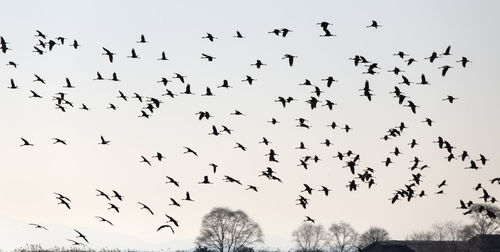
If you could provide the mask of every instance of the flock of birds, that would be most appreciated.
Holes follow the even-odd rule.
[[[138,111],[137,116],[145,120],[151,117],[160,108],[164,98],[173,99],[179,95],[194,95],[186,76],[175,72],[171,78],[163,77],[158,81],[165,86],[165,93],[155,97],[146,97],[136,93],[128,95],[119,90],[116,98],[126,101],[134,99],[145,105]],[[375,168],[370,167],[360,168],[361,155],[350,150],[338,152],[332,157],[343,162],[353,176],[346,184],[347,190],[355,192],[362,183],[371,188],[376,185]],[[422,182],[424,170],[431,167],[415,155],[409,168],[412,172],[409,182],[395,191],[389,202],[393,204],[403,199],[409,201],[429,195],[419,187]],[[462,150],[460,154],[456,152],[457,148],[449,141],[440,136],[436,138],[436,149],[443,152],[443,156],[450,162],[457,159],[464,163],[463,168],[476,170],[486,165],[489,160],[485,155],[472,156],[467,150]],[[401,82],[395,83],[394,90],[389,95],[393,94],[397,104],[410,108],[409,113],[417,114],[419,106],[402,90],[402,86],[419,85],[431,85],[425,74],[421,74],[419,81],[411,81],[404,75],[405,70],[395,67],[385,71],[401,77]],[[325,90],[307,79],[301,85],[311,89],[312,96],[303,100],[311,110],[318,109],[318,104],[332,111],[336,103],[320,96]],[[33,47],[35,54],[43,55],[51,52],[56,47],[67,45],[67,38],[59,37],[52,39],[44,33],[37,30],[35,36],[38,41]],[[303,190],[298,190],[296,204],[306,210],[311,201],[308,197],[317,190],[327,197],[331,196],[332,189],[324,185],[315,185],[303,184]],[[408,67],[416,62],[427,61],[432,65],[440,58],[451,57],[451,45],[441,53],[433,52],[429,57],[417,60],[405,52],[400,51],[393,53]],[[368,76],[383,73],[379,64],[361,55],[355,55],[349,59],[353,61],[354,67],[361,68],[361,73]],[[124,196],[114,189],[110,194],[96,188],[97,196],[107,203],[109,211],[120,213],[120,202],[124,201]],[[57,92],[50,98],[56,102],[54,107],[64,113],[75,106],[67,93]],[[389,141],[404,134],[407,127],[403,121],[398,126],[391,128],[381,137],[381,141]],[[180,224],[173,216],[165,215],[165,221],[156,228],[157,232],[168,228],[173,234]],[[269,164],[278,163],[278,154],[271,146],[271,141],[264,137],[258,142],[270,148],[265,155]],[[312,164],[323,160],[317,155],[308,155],[298,159],[297,166],[307,170]],[[275,169],[268,167],[256,175],[270,181],[283,182]],[[467,64],[471,62],[466,56],[457,60],[458,66],[443,65],[438,67],[443,77],[454,67],[466,68]],[[227,126],[219,126],[212,125],[208,131],[208,135],[219,136],[225,134],[230,135],[234,131]],[[473,190],[483,192],[478,198],[482,201],[494,203],[498,200],[479,183]],[[87,236],[74,228],[75,236],[67,239],[73,245],[85,245],[89,243]],[[165,154],[158,152],[153,156],[140,155],[139,162],[151,166],[153,158],[159,162],[166,158]],[[57,204],[70,210],[72,202],[70,198],[58,192],[54,192]],[[359,91],[368,101],[372,101],[374,94],[368,78]],[[386,167],[393,165],[393,159],[403,154],[397,146],[381,163]],[[298,98],[281,96],[273,101],[285,108],[293,102],[298,102]],[[319,37],[336,37],[330,30],[332,24],[327,22],[318,23],[323,33]],[[178,93],[170,90],[168,85],[174,79],[185,85],[185,91]],[[473,200],[460,200],[459,209],[465,210],[464,214],[472,213]],[[102,53],[111,64],[116,61],[116,52],[102,46]],[[268,33],[285,38],[294,31],[287,28],[278,28]],[[342,126],[333,121],[328,127],[333,130],[340,129],[348,133],[354,129],[347,124]],[[121,81],[115,72],[108,80],[97,71],[94,81]],[[213,114],[208,111],[199,111],[196,115],[197,120],[213,120]],[[141,202],[137,202],[137,209],[151,215],[155,214],[151,207]],[[434,194],[444,194],[448,182],[444,179],[440,184],[435,186]],[[282,58],[292,68],[297,59],[297,55],[285,54]],[[6,55],[10,49],[8,41],[0,36],[0,50]],[[199,153],[193,147],[183,146],[184,154],[197,158]],[[243,186],[242,180],[224,174],[223,181]],[[297,117],[297,127],[311,129],[309,120]],[[96,144],[105,145],[113,143],[103,135],[96,137]],[[331,75],[321,80],[326,83],[328,89],[337,82]],[[165,183],[180,187],[180,181],[167,175]],[[106,225],[114,226],[113,222],[101,216],[95,216],[96,220]],[[198,184],[213,184],[208,175],[202,175]],[[20,147],[33,147],[34,144],[22,136]],[[44,78],[35,73],[33,82],[48,85]],[[251,85],[258,80],[248,75],[240,81]],[[251,66],[259,69],[267,64],[258,58]],[[70,79],[66,77],[64,88],[70,89],[77,88]],[[213,44],[218,38],[208,33],[202,38]],[[210,62],[217,60],[214,56],[202,53],[200,58]],[[53,144],[68,145],[67,139],[53,138]],[[236,141],[234,148],[240,151],[247,151],[247,146]],[[497,218],[496,214],[484,208],[479,211],[491,218]],[[230,90],[229,80],[223,80],[221,85],[215,88]],[[206,87],[202,96],[214,96],[213,87]],[[30,98],[39,99],[43,98],[36,90],[30,90]],[[259,192],[258,185],[246,184],[246,190]],[[134,48],[126,58],[141,59]],[[449,95],[442,99],[446,102],[453,103],[459,98]],[[180,201],[170,197],[170,206],[181,207]],[[436,122],[428,117],[421,121],[430,127]],[[326,139],[320,143],[328,148],[333,145],[333,140]],[[182,201],[190,202],[194,201],[187,190]],[[20,88],[12,78],[8,87],[14,90]],[[413,139],[408,144],[412,150],[419,144],[417,139]],[[142,34],[136,43],[143,44],[150,43]],[[377,29],[382,27],[375,20],[367,28]],[[166,52],[158,52],[160,61],[167,61]],[[76,39],[69,45],[77,51],[80,45]],[[233,37],[240,40],[246,37],[238,30]],[[79,109],[89,111],[91,107],[82,102]],[[45,226],[31,222],[32,227],[48,230]],[[236,117],[246,115],[236,109],[231,115]],[[303,150],[307,149],[304,142],[300,142],[296,149]],[[491,184],[500,184],[500,177],[490,179]],[[217,173],[218,164],[210,163],[213,173]],[[109,103],[108,109],[115,111],[118,107],[114,103]],[[7,65],[15,68],[19,66],[15,61],[9,61]],[[280,123],[277,119],[273,118],[267,122],[273,125]],[[305,221],[315,223],[314,217],[306,216]]]

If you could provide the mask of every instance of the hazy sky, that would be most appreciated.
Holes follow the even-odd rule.
[[[499,1],[416,1],[410,2],[392,1],[91,1],[11,1],[2,6],[0,34],[12,50],[0,55],[0,111],[3,129],[0,134],[0,248],[8,250],[30,243],[39,243],[46,247],[71,245],[66,239],[75,239],[74,227],[88,236],[91,248],[180,249],[192,248],[204,214],[214,207],[223,206],[243,210],[261,226],[266,236],[264,247],[287,249],[292,246],[291,233],[309,215],[325,226],[342,220],[351,223],[360,233],[373,224],[386,228],[394,239],[402,239],[410,232],[424,229],[441,220],[469,221],[456,209],[460,199],[478,201],[482,193],[471,190],[479,182],[495,197],[500,187],[489,183],[490,179],[500,176],[499,87],[496,77],[500,38]],[[376,183],[370,190],[363,183],[357,192],[349,192],[346,186],[353,176],[334,155],[351,150],[361,157],[357,170],[373,167]],[[431,168],[422,171],[423,181],[418,190],[425,190],[428,197],[389,203],[394,191],[409,183],[411,161],[416,156]],[[447,152],[433,143],[440,135],[453,145],[456,157],[465,149],[475,160],[483,153],[490,161],[478,170],[466,170],[469,161],[446,161]],[[306,102],[312,95],[312,87],[300,86],[306,78],[322,89],[321,100],[329,99],[339,104],[331,111],[324,107],[311,110]],[[31,51],[38,42],[35,30],[40,30],[52,39],[61,36],[68,38],[64,46],[56,45],[53,51],[40,55]],[[130,98],[134,93],[162,99],[161,107],[148,119],[138,117],[144,104]],[[295,203],[305,182],[317,190],[322,184],[334,190],[329,197],[314,191],[306,211]],[[162,96],[166,88],[158,81],[163,77],[173,81],[166,87],[178,94],[186,86],[173,78],[174,72],[185,74],[195,95]],[[124,197],[123,203],[113,199],[120,208],[120,214],[107,209],[107,200],[96,196],[95,189],[119,191]],[[361,55],[380,65],[379,74],[366,76],[364,66],[355,67],[349,59],[355,55]],[[399,104],[390,92],[397,85],[419,106],[416,114]],[[402,78],[386,71],[398,66],[412,82],[418,82],[424,72],[431,85],[398,85]],[[64,113],[57,109],[51,96],[62,91],[75,106]],[[180,220],[174,236],[167,229],[157,233],[155,229],[166,221],[165,213]],[[385,141],[379,139],[402,121],[408,126],[401,137]],[[247,191],[246,187],[222,182],[225,174],[258,187],[259,193]],[[317,155],[322,159],[305,170],[299,166],[299,159],[307,155]],[[257,176],[268,166],[276,171],[283,184]],[[212,125],[233,128],[232,135],[208,136]],[[442,54],[449,44],[452,54],[430,63],[423,59],[435,51]],[[170,197],[180,200],[188,190],[195,202],[181,202],[182,207],[168,206]],[[323,21],[334,23],[329,28],[337,37],[318,37],[323,33],[317,23]],[[71,198],[71,211],[59,204],[53,192],[61,193]],[[365,80],[369,80],[374,96],[371,102],[361,95]],[[419,61],[409,66],[393,53],[403,51]],[[347,124],[354,129],[348,133],[325,127],[333,121],[342,126]],[[267,33],[273,29],[285,27],[293,31],[284,38]],[[107,80],[115,71],[121,81],[93,81],[98,70]],[[271,148],[277,151],[279,163],[269,163],[265,155]],[[279,96],[298,99],[284,107],[274,101]],[[138,201],[147,203],[155,213],[154,217],[139,209]],[[281,58],[287,53],[298,56],[292,68]],[[198,121],[197,111],[209,111],[215,118]],[[442,179],[448,180],[444,195],[434,195]],[[321,79],[331,76],[340,81],[328,89]],[[109,63],[102,46],[116,53],[114,63]],[[180,188],[165,183],[165,176],[175,177],[180,183]],[[116,225],[111,227],[97,221],[95,215],[104,216]],[[296,127],[300,117],[307,119],[311,129]],[[192,147],[200,156],[184,155],[183,146]],[[464,69],[457,62],[463,55],[472,62]],[[453,105],[441,100],[448,94],[459,98]],[[215,94],[214,98],[200,96],[208,85]],[[34,229],[27,223],[38,223],[47,227],[49,232]],[[438,68],[444,65],[453,66],[444,78]],[[76,38],[82,46],[76,50],[66,45]],[[228,80],[233,89],[217,89],[224,79]],[[219,38],[212,42],[200,38],[208,32]],[[247,74],[257,79],[252,86],[242,81]],[[162,163],[150,157],[160,152],[167,157]],[[76,88],[70,90],[63,88],[67,76]],[[267,64],[260,69],[251,66],[258,58]],[[207,174],[214,185],[197,184]],[[100,135],[111,141],[109,146],[98,145]],[[34,147],[20,147],[22,137],[28,139]],[[367,29],[373,19],[383,26],[378,29]],[[126,58],[133,47],[141,59]],[[46,85],[34,82],[34,73],[45,79]],[[421,144],[411,150],[407,144],[414,138]],[[20,87],[16,90],[8,89],[11,77]],[[117,98],[119,89],[129,97],[129,102]],[[66,140],[67,146],[52,143],[54,137]],[[213,63],[201,58],[201,53],[215,56]],[[395,163],[386,168],[382,162],[389,156]],[[30,90],[36,91],[43,99],[30,99]],[[140,162],[142,154],[152,162],[152,167]],[[428,117],[436,122],[431,128],[422,122]],[[245,152],[234,148],[237,141],[248,148]],[[397,157],[389,153],[397,146],[403,154]],[[209,165],[212,161],[220,166],[214,175]],[[136,44],[142,33],[150,43]],[[157,61],[164,50],[170,61]],[[334,143],[330,148],[320,144],[327,138]],[[246,114],[240,117],[229,115],[236,109]],[[269,147],[258,142],[267,137],[272,142]],[[273,126],[267,122],[274,117],[281,123]],[[83,101],[91,111],[77,109]],[[303,141],[308,150],[294,149]],[[106,109],[110,102],[118,107],[116,111]],[[10,61],[18,63],[17,69],[5,64]],[[246,37],[234,38],[237,29]]]

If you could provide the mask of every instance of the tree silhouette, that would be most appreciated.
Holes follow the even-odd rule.
[[[359,248],[363,248],[373,243],[383,241],[391,239],[387,230],[383,228],[375,226],[373,226],[359,236]]]
[[[209,249],[217,250],[220,252],[228,252],[237,251],[243,248],[254,244],[263,242],[263,234],[259,225],[248,217],[247,214],[240,210],[234,211],[227,208],[216,207],[203,217],[200,235],[197,237],[196,242],[198,246],[205,246]]]
[[[340,223],[334,223],[330,226],[329,231],[330,239],[332,248],[336,251],[345,252],[350,251],[354,251],[359,235],[353,227],[349,224],[341,221]]]
[[[472,212],[470,216],[473,222],[474,228],[477,234],[482,235],[492,234],[496,232],[496,231],[500,229],[500,218],[497,217],[500,216],[500,208],[494,205],[490,204],[476,204],[471,205],[470,209]],[[488,215],[488,213],[492,213],[496,215],[496,218],[493,218]]]
[[[308,223],[304,223],[294,231],[293,230],[292,236],[297,245],[298,251],[304,252],[321,251],[328,243],[328,237],[326,231],[322,225],[316,225]]]

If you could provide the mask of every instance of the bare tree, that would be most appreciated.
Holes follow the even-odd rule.
[[[310,251],[321,251],[327,245],[328,241],[328,237],[324,228],[322,225],[316,225],[308,223],[304,223],[293,232],[292,236],[294,240],[297,244],[298,250],[303,252]]]
[[[375,226],[373,226],[359,236],[359,248],[363,248],[373,243],[381,241],[389,240],[390,238],[389,234],[387,230],[383,228]]]
[[[408,240],[415,241],[427,241],[434,240],[434,233],[431,231],[417,231],[409,234],[406,239]]]
[[[494,205],[490,204],[474,204],[469,208],[471,211],[471,220],[472,218],[474,228],[477,234],[481,235],[490,234],[494,233],[500,229],[500,213],[500,209]],[[496,215],[497,218],[492,218],[491,214]]]
[[[230,209],[217,207],[212,209],[208,214],[203,217],[200,234],[195,241],[198,246],[203,246],[223,252],[225,251],[229,252],[236,251],[243,247],[263,242],[263,234],[261,229],[257,223],[252,220],[241,210],[235,211],[231,211]]]
[[[460,231],[458,235],[458,239],[461,241],[467,241],[476,235],[476,231],[474,225],[464,225]]]
[[[330,240],[330,244],[335,251],[345,252],[352,251],[356,249],[356,245],[359,235],[350,224],[341,221],[339,224],[333,223],[329,229]]]

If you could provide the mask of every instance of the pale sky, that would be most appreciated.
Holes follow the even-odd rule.
[[[264,248],[293,248],[291,233],[308,215],[327,228],[334,222],[346,221],[361,233],[373,224],[386,228],[394,239],[404,239],[408,233],[429,228],[433,223],[444,220],[468,221],[457,208],[460,199],[478,201],[482,193],[471,190],[480,182],[495,197],[500,187],[487,181],[500,176],[499,87],[496,77],[500,38],[499,1],[421,1],[413,2],[391,1],[141,1],[11,1],[2,6],[0,34],[12,50],[0,54],[0,111],[3,128],[0,134],[0,249],[11,250],[27,243],[41,244],[45,247],[71,245],[66,239],[75,239],[77,229],[88,236],[89,247],[152,250],[193,248],[203,215],[218,205],[242,210],[261,225],[265,236]],[[425,190],[428,197],[389,203],[394,191],[409,183],[411,161],[416,156],[431,168],[422,171],[423,181],[418,190]],[[360,155],[357,172],[372,166],[377,184],[370,189],[363,183],[355,193],[345,187],[354,177],[334,155],[348,150]],[[456,147],[455,157],[465,150],[476,160],[482,153],[490,160],[477,171],[464,169],[470,162],[446,161],[447,152],[433,143],[439,135]],[[35,30],[40,30],[51,39],[60,36],[68,38],[64,46],[56,45],[53,50],[41,56],[31,51],[38,42]],[[329,99],[339,104],[331,111],[321,106],[312,111],[306,102],[312,95],[313,88],[300,85],[306,78],[323,90],[319,100]],[[130,97],[135,92],[164,101],[149,119],[138,117],[143,104]],[[328,197],[315,190],[306,211],[295,203],[305,183],[318,190],[323,185],[333,190]],[[159,81],[163,76],[172,81],[166,87],[177,94],[184,90],[184,84],[173,78],[175,71],[185,76],[195,95],[162,96],[166,89]],[[119,214],[107,209],[107,201],[94,195],[99,188],[109,194],[116,190],[125,196],[123,202],[111,200],[121,207]],[[378,64],[380,75],[361,74],[367,68],[357,67],[349,59],[359,54]],[[419,106],[416,114],[399,104],[390,92],[397,86]],[[402,77],[386,71],[398,66],[413,83],[424,73],[431,85],[398,85]],[[63,112],[55,108],[52,95],[63,91],[75,106]],[[155,229],[167,220],[164,214],[176,217],[180,225],[175,234]],[[408,127],[400,137],[386,141],[381,140],[388,129],[398,126],[403,121]],[[299,159],[307,155],[317,155],[322,159],[305,170],[299,166]],[[257,176],[269,165],[282,180],[283,184]],[[319,37],[323,32],[317,24],[323,20],[334,24],[329,28],[336,37]],[[71,198],[71,211],[59,204],[53,192],[61,193]],[[451,44],[451,55],[439,58],[432,64],[425,60],[434,51],[441,54]],[[212,125],[233,128],[232,134],[210,135]],[[180,202],[188,190],[195,202],[181,202],[181,207],[169,206],[171,196]],[[409,66],[393,53],[403,51],[419,61]],[[369,81],[374,96],[371,102],[361,95],[365,80]],[[348,133],[325,127],[333,121],[342,126],[347,124],[354,129]],[[98,71],[108,80],[115,71],[121,82],[93,81]],[[267,33],[276,28],[293,30],[284,38]],[[277,152],[279,163],[268,162],[266,155],[271,147]],[[298,100],[283,107],[274,99],[291,96]],[[110,64],[101,47],[115,51],[115,62]],[[244,186],[223,182],[224,174],[241,180]],[[448,180],[444,195],[434,195],[442,179]],[[147,203],[155,213],[153,217],[140,208],[136,201]],[[197,111],[209,111],[213,119],[198,121]],[[292,68],[282,57],[286,53],[298,56]],[[329,76],[339,80],[329,89],[321,79]],[[307,118],[310,129],[296,127],[298,118]],[[180,181],[180,188],[165,183],[167,175]],[[96,214],[114,222],[114,228],[97,221]],[[184,155],[183,145],[198,151],[199,156]],[[215,94],[214,98],[200,96],[208,85]],[[48,227],[48,232],[32,228],[28,223],[37,223]],[[457,62],[463,55],[471,61],[464,69]],[[257,79],[252,86],[242,81],[247,74]],[[160,151],[166,158],[162,163],[150,157]],[[201,58],[201,52],[217,57],[212,63]],[[67,140],[67,146],[52,144],[55,137]],[[251,66],[258,58],[267,64],[260,69]],[[204,175],[208,175],[213,185],[199,185]],[[66,76],[76,88],[69,90],[63,87]],[[460,98],[452,104],[441,100],[448,95]],[[233,89],[215,88],[227,79]],[[259,186],[259,193],[245,190],[247,184]],[[219,38],[213,42],[202,38],[208,32]],[[76,50],[68,46],[74,38],[82,45]],[[438,67],[453,66],[443,78]],[[128,102],[117,98],[119,89],[130,98]],[[45,79],[46,85],[34,82],[34,73]],[[111,142],[109,146],[98,145],[101,135]],[[34,146],[21,147],[21,137],[28,139]],[[140,59],[126,58],[134,47]],[[431,128],[422,122],[426,117],[436,121]],[[386,168],[382,162],[389,156],[395,163]],[[43,99],[30,99],[30,90],[36,91]],[[7,89],[12,77],[20,89]],[[407,145],[414,137],[420,145],[412,149]],[[141,154],[153,162],[151,167],[141,162]],[[245,152],[234,148],[237,141],[248,148]],[[217,174],[212,173],[209,163],[219,164]],[[365,28],[377,19],[380,29]],[[320,144],[327,138],[334,143],[330,148]],[[397,157],[390,153],[397,146],[403,154]],[[246,114],[240,117],[229,115],[236,109]],[[142,33],[150,43],[137,44]],[[270,140],[270,146],[259,144],[263,136]],[[157,61],[164,50],[169,61]],[[83,101],[91,111],[77,110]],[[233,38],[237,29],[244,35],[244,39]],[[267,122],[274,117],[281,123],[273,126]],[[7,65],[10,60],[19,63],[17,69]],[[308,150],[294,149],[303,141]],[[106,109],[110,102],[118,107],[116,111]]]

